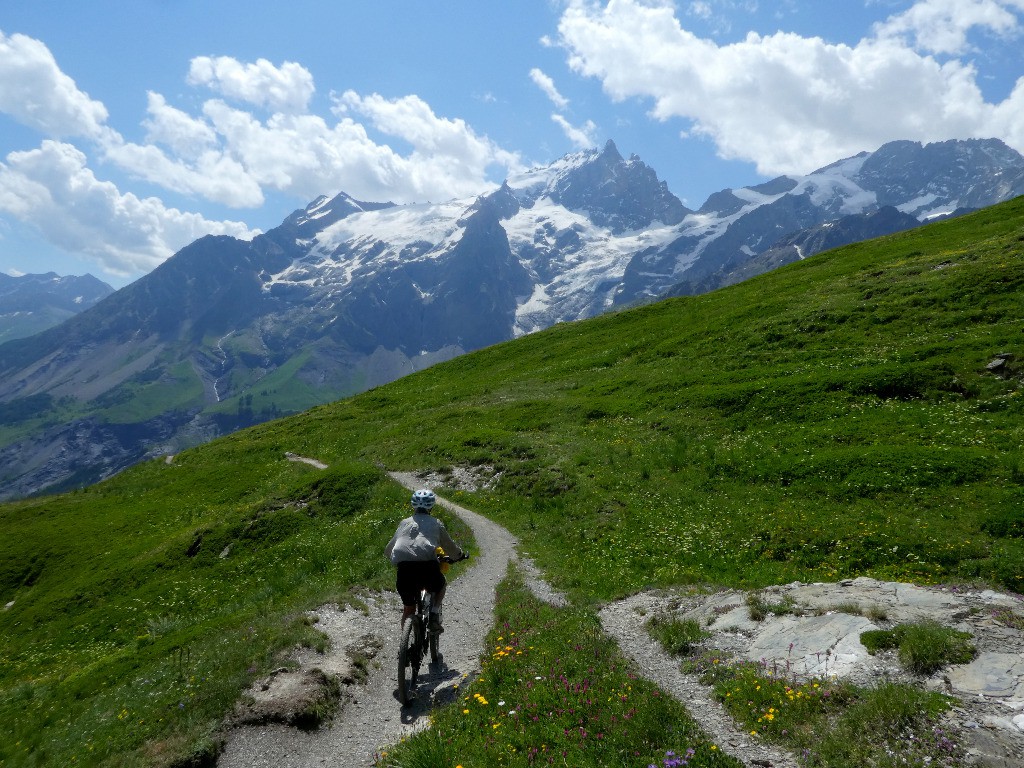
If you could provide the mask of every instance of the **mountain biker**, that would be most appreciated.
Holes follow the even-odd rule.
[[[400,522],[395,533],[385,549],[385,554],[397,568],[396,588],[403,602],[403,610],[400,625],[415,612],[415,607],[420,590],[424,588],[432,594],[430,622],[432,628],[439,632],[444,632],[441,623],[441,607],[446,588],[446,580],[441,570],[436,551],[437,546],[442,547],[445,554],[456,560],[464,558],[465,554],[452,538],[441,521],[432,515],[430,511],[436,502],[436,495],[428,489],[421,489],[414,492],[411,499],[414,514]]]

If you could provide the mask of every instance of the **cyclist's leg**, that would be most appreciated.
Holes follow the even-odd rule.
[[[399,563],[397,568],[396,589],[403,602],[403,609],[400,621],[400,626],[411,616],[415,613],[417,600],[419,595],[420,585],[416,573],[415,563]]]
[[[440,613],[444,596],[446,592],[446,585],[439,590],[431,593],[432,595],[432,609]]]
[[[436,571],[431,571],[431,582],[428,587],[431,591],[432,596],[430,621],[432,626],[439,631],[443,631],[441,616],[441,612],[443,600],[446,590],[446,580],[439,567]]]

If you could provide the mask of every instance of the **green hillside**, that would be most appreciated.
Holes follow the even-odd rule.
[[[0,605],[12,603],[0,616],[0,765],[162,765],[202,750],[241,688],[274,663],[275,650],[298,641],[317,642],[300,611],[364,588],[387,588],[392,575],[380,552],[404,510],[405,494],[378,469],[439,469],[455,465],[490,465],[503,474],[492,492],[452,495],[508,527],[579,609],[648,586],[694,583],[752,586],[863,575],[923,582],[978,580],[1024,592],[1024,409],[1020,373],[1024,352],[1024,202],[1023,198],[972,215],[821,255],[713,294],[670,301],[545,331],[456,359],[359,396],[241,432],[164,461],[149,462],[82,492],[0,505]],[[286,450],[331,464],[326,472],[284,460]],[[1001,375],[986,369],[999,354],[1011,354]]]

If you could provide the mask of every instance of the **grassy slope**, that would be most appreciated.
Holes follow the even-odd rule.
[[[287,619],[354,586],[381,587],[391,576],[379,553],[402,510],[403,493],[383,480],[374,463],[398,469],[487,462],[505,473],[497,490],[466,500],[512,529],[552,576],[584,604],[653,584],[707,581],[738,585],[864,574],[927,581],[980,577],[1019,591],[1024,588],[1022,410],[1019,378],[1004,381],[984,371],[997,352],[1024,354],[1024,198],[968,217],[818,256],[726,290],[560,327],[457,359],[357,397],[249,430],[184,453],[171,465],[149,462],[84,492],[0,505],[0,603],[16,602],[1,615],[0,762],[10,765],[60,763],[158,764],[197,747],[247,680],[274,662],[274,649],[302,637],[306,628]],[[285,450],[316,457],[337,467],[325,473],[282,460]]]
[[[506,474],[497,492],[473,500],[519,534],[565,586],[601,599],[651,583],[712,580],[735,585],[868,574],[930,581],[981,577],[1024,591],[1024,551],[1018,538],[985,533],[1020,531],[1024,466],[1020,378],[1001,380],[984,369],[999,351],[1024,356],[1024,201],[1020,200],[976,215],[826,254],[709,296],[677,300],[548,331],[465,357],[367,394],[267,428],[265,434],[302,433],[302,449],[327,460],[352,455],[397,467],[444,466],[453,463],[495,462]]]

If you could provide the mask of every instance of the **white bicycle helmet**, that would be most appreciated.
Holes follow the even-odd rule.
[[[425,489],[421,489],[414,492],[411,499],[411,503],[414,508],[428,511],[433,507],[436,502],[436,496],[431,490]]]

